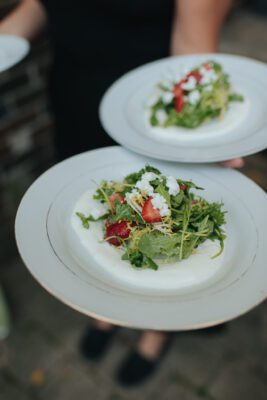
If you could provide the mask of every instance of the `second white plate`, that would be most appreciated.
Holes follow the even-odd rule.
[[[19,62],[28,54],[30,47],[29,42],[25,39],[17,36],[0,34],[0,73],[10,68]]]
[[[113,84],[103,97],[100,107],[100,118],[105,129],[115,140],[124,146],[138,153],[148,156],[169,161],[194,162],[212,162],[226,160],[255,153],[267,147],[267,67],[264,63],[244,57],[220,54],[205,54],[203,55],[196,55],[172,57],[156,61],[140,67],[128,73]],[[212,121],[193,130],[175,127],[171,128],[154,128],[150,126],[147,105],[157,83],[170,74],[174,75],[183,70],[188,70],[207,60],[214,60],[220,63],[229,75],[234,90],[244,96],[244,103],[231,103],[224,119]]]

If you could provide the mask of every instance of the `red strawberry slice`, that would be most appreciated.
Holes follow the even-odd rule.
[[[123,204],[125,202],[123,196],[119,193],[113,192],[109,198],[109,199],[111,206],[111,207],[114,212],[115,208],[115,201],[119,201],[120,204]]]
[[[126,221],[122,221],[114,223],[111,224],[107,223],[106,226],[106,238],[111,238],[106,240],[111,244],[115,246],[119,246],[121,243],[119,239],[117,237],[124,239],[128,238],[130,234],[130,230]]]
[[[187,81],[187,79],[182,79],[179,83],[175,84],[175,86],[173,88],[173,93],[174,97],[180,96],[183,95],[183,91],[184,92],[182,88],[181,89],[181,85]]]
[[[143,207],[142,212],[142,217],[144,220],[144,221],[152,223],[160,222],[161,220],[161,216],[159,210],[153,206],[152,201],[151,203],[152,197],[149,197],[146,201]]]
[[[184,99],[183,94],[184,92],[182,88],[181,89],[181,84],[187,81],[185,80],[183,80],[174,86],[173,91],[174,99],[174,103],[175,109],[178,113],[181,112],[184,106]]]
[[[180,189],[183,191],[185,191],[187,188],[187,186],[183,184],[179,184]]]
[[[190,72],[187,76],[188,78],[190,77],[194,77],[196,80],[198,84],[200,82],[202,78],[202,74],[198,71],[197,70],[195,71]]]
[[[179,113],[183,110],[184,104],[184,99],[183,95],[179,95],[181,96],[175,97],[174,102],[175,109],[177,113]]]

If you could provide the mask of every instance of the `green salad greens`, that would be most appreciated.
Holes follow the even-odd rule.
[[[94,195],[94,199],[98,200],[105,209],[99,217],[95,218],[91,215],[86,216],[81,213],[77,212],[77,217],[79,217],[84,228],[89,229],[90,223],[99,220],[103,220],[104,240],[114,246],[120,247],[124,252],[121,259],[129,261],[133,266],[140,268],[144,267],[158,269],[158,260],[169,262],[175,260],[179,261],[190,257],[202,243],[208,239],[212,241],[218,241],[220,245],[220,250],[214,257],[219,256],[223,251],[225,235],[223,228],[225,221],[225,211],[222,210],[223,204],[218,202],[209,202],[195,193],[199,190],[203,190],[192,182],[164,175],[157,169],[151,166],[146,166],[139,171],[126,176],[122,181],[102,181]]]
[[[153,127],[163,127],[178,126],[192,129],[215,118],[222,118],[230,103],[234,101],[243,101],[243,97],[239,94],[233,93],[229,80],[229,76],[224,72],[221,65],[213,61],[209,61],[193,69],[178,81],[163,81],[158,84],[158,95],[156,100],[151,107],[150,122]]]

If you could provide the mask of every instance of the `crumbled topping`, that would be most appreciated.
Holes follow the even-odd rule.
[[[194,76],[190,76],[187,81],[188,82],[186,82],[182,84],[181,83],[181,88],[184,90],[189,91],[195,89],[197,85],[197,81],[195,77]]]
[[[174,96],[172,92],[171,91],[167,91],[163,93],[162,96],[162,100],[164,104],[168,104],[171,103],[172,99],[173,101]]]
[[[153,198],[152,196],[151,202],[154,208],[159,210],[160,214],[162,217],[171,215],[170,214],[170,211],[168,207],[168,205],[164,197],[158,193],[154,193]]]
[[[197,90],[193,90],[195,91],[190,92],[187,97],[187,100],[189,104],[194,105],[199,101],[200,97],[200,92]]]
[[[168,176],[167,178],[166,185],[168,189],[169,194],[174,196],[178,194],[180,190],[180,188],[175,178],[171,176]]]
[[[216,81],[217,77],[217,75],[213,69],[206,69],[205,67],[201,67],[200,70],[200,72],[202,76],[202,78],[200,82],[203,85],[208,85],[213,82]]]

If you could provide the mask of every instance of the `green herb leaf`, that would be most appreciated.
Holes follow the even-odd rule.
[[[138,268],[146,267],[151,269],[156,270],[158,269],[158,265],[150,258],[145,255],[141,252],[140,251],[136,251],[132,252],[128,251],[122,256],[122,260],[126,260],[130,261],[130,263]]]
[[[80,219],[84,228],[87,229],[89,229],[90,226],[89,221],[94,222],[101,221],[99,220],[104,220],[108,218],[110,214],[109,212],[104,214],[101,216],[97,218],[94,218],[94,217],[90,215],[86,217],[83,213],[77,212],[76,213],[76,214]]]
[[[181,241],[181,235],[179,234],[167,235],[160,232],[153,232],[149,233],[143,235],[138,242],[138,250],[150,258],[155,258],[163,255],[169,258],[179,255],[179,248]]]
[[[169,208],[171,208],[171,199],[169,194],[168,191],[167,191],[162,183],[161,183],[156,187],[155,191],[165,198],[165,199],[167,203]]]

